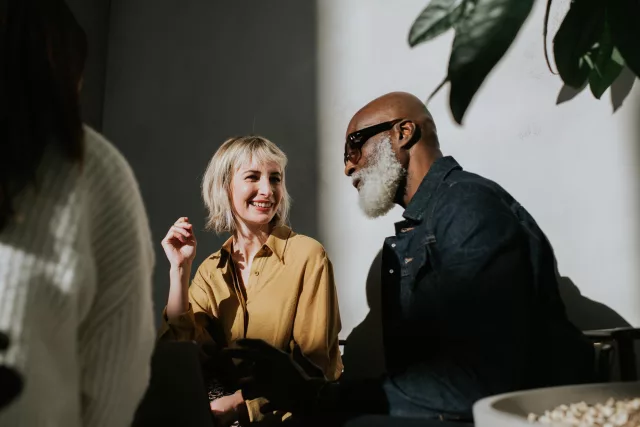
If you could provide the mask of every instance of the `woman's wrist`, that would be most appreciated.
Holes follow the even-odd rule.
[[[236,409],[240,407],[241,406],[245,405],[245,400],[242,394],[242,392],[243,391],[239,390],[235,392],[233,396],[234,398],[234,406]]]
[[[192,260],[186,260],[180,263],[171,263],[170,266],[170,271],[182,273],[190,270],[192,266]]]

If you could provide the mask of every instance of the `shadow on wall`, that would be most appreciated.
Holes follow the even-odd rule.
[[[560,276],[557,272],[560,294],[565,304],[567,315],[570,321],[580,329],[584,331],[588,330],[603,329],[630,326],[630,324],[618,313],[606,305],[583,296],[578,288],[569,277]]]
[[[610,96],[613,112],[615,112],[621,107],[633,88],[636,77],[634,73],[627,67],[625,67],[617,79],[612,83],[610,91]],[[556,104],[559,105],[572,99],[582,92],[586,88],[587,84],[578,89],[565,85],[561,89],[556,100]]]
[[[343,378],[348,379],[357,379],[374,377],[384,373],[384,358],[382,334],[381,307],[381,250],[372,262],[367,278],[366,289],[367,302],[370,310],[366,317],[348,336],[343,356],[343,362],[345,367]],[[581,330],[606,329],[627,326],[631,326],[621,315],[606,305],[583,296],[578,288],[571,279],[560,275],[556,267],[556,272],[560,294],[564,302],[569,320]]]
[[[380,250],[374,259],[369,271],[366,284],[366,298],[370,310],[365,319],[356,327],[352,331],[348,337],[343,356],[344,370],[344,379],[351,379],[370,378],[384,373],[384,356],[382,338],[381,305],[381,264],[382,250]]]
[[[568,315],[572,322],[582,330],[597,329],[604,329],[627,326],[631,326],[623,317],[610,308],[603,304],[589,299],[581,295],[579,290],[570,278],[561,276],[556,269],[560,288],[560,292],[566,306]],[[612,85],[610,91],[611,102],[614,113],[621,107],[631,92],[636,81],[636,76],[627,66]],[[577,90],[564,86],[558,96],[558,103],[568,101],[578,94],[583,89]],[[636,164],[640,172],[640,152],[637,148],[640,144],[640,126],[637,130],[636,143]],[[638,221],[640,221],[640,206],[638,206],[635,213]],[[636,99],[636,103],[640,108],[640,103]],[[640,111],[638,111],[636,117],[640,116]]]

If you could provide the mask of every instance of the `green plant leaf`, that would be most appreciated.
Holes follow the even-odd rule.
[[[605,24],[600,38],[594,45],[592,49],[588,52],[586,56],[589,57],[595,72],[599,74],[599,69],[603,67],[612,57],[614,46],[609,27],[605,21]]]
[[[620,74],[624,67],[612,57],[605,62],[592,70],[589,75],[589,83],[592,94],[599,100],[603,93],[607,90]],[[619,56],[616,48],[615,52]]]
[[[545,10],[545,14],[543,28],[543,50],[546,63],[549,70],[552,74],[558,74],[553,71],[548,54],[547,43],[548,26],[551,8],[552,0],[547,0]]]
[[[605,23],[605,26],[600,39],[592,51],[587,54],[586,60],[590,58],[593,66],[589,75],[589,84],[592,93],[598,100],[606,90],[620,74],[624,66],[624,61],[619,52],[614,46],[610,31],[609,25]]]
[[[408,40],[410,46],[413,47],[419,44],[430,40],[440,35],[450,29],[461,17],[467,0],[431,0],[427,7],[421,12],[414,22],[410,30]]]
[[[607,20],[609,24],[613,41],[628,67],[640,78],[640,0],[606,0],[606,4]]]
[[[599,39],[604,29],[605,17],[604,0],[574,0],[571,4],[570,8],[554,38],[553,49],[557,69],[562,79],[566,84],[575,88],[581,87],[587,79],[591,70],[585,56]]]
[[[475,94],[489,73],[503,56],[512,43],[530,12],[533,4],[533,0],[475,0],[473,9],[465,10],[464,16],[456,25],[456,32],[448,68],[448,79],[451,84],[449,101],[452,114],[456,122],[460,125],[467,109]]]

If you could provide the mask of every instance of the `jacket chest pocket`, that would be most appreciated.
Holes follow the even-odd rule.
[[[429,254],[428,245],[435,242],[435,237],[431,235],[424,235],[423,233],[419,233],[420,235],[413,236],[408,243],[407,248],[400,260],[402,264],[401,271],[401,275],[403,278],[409,276],[417,278],[419,274],[424,273],[424,269],[429,267]]]
[[[406,292],[412,293],[420,283],[424,281],[426,277],[432,277],[435,275],[430,248],[435,242],[435,237],[432,235],[424,235],[414,237],[408,246],[407,244],[407,249],[399,260],[401,264],[400,272],[403,295]]]
[[[426,237],[421,233],[413,237],[408,243],[407,248],[401,256],[399,260],[401,264],[401,276],[400,280],[401,296],[401,303],[403,307],[403,311],[411,311],[414,298],[414,293],[417,287],[423,280],[427,276],[431,274],[433,270],[430,260],[428,245],[431,240],[428,236]]]

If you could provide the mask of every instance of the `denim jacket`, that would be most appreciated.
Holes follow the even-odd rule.
[[[591,381],[594,360],[593,346],[568,320],[559,293],[553,251],[546,237],[526,210],[496,183],[463,170],[452,157],[442,157],[434,163],[404,212],[404,220],[396,224],[396,235],[385,239],[382,261],[383,332],[388,374],[385,387],[392,415],[420,415],[421,411],[457,416],[470,416],[473,403],[484,396],[521,389]]]

